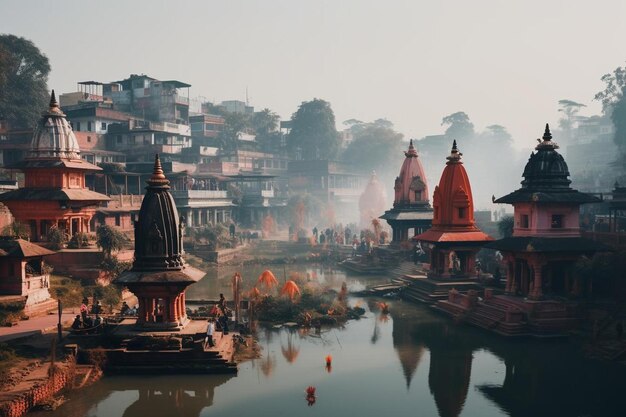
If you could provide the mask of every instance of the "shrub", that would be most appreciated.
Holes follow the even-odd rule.
[[[64,245],[67,241],[67,237],[64,231],[53,225],[48,231],[46,237],[47,241],[50,243],[50,247],[54,250],[58,250],[62,249]]]

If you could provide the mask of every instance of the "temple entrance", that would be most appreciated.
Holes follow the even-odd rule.
[[[71,227],[70,231],[71,236],[73,236],[80,232],[80,219],[74,218],[71,221]]]

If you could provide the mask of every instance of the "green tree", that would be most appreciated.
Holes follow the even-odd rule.
[[[449,139],[459,139],[472,140],[475,134],[474,126],[465,112],[459,111],[442,118],[441,126],[447,126],[445,134]]]
[[[514,226],[514,217],[509,215],[507,216],[503,216],[498,222],[498,230],[502,238],[512,237]]]
[[[107,225],[101,225],[96,232],[96,243],[99,248],[101,248],[106,259],[110,259],[113,251],[118,251],[123,248],[128,239],[124,234],[114,227]]]
[[[597,93],[594,98],[602,103],[604,113],[609,114],[614,125],[615,129],[614,141],[618,147],[622,154],[626,153],[626,67],[619,67],[612,72],[614,73],[605,74],[601,79],[605,84],[604,90]]]
[[[62,230],[55,226],[51,226],[46,235],[46,239],[50,245],[53,250],[60,250],[68,240],[67,236],[64,230]]]
[[[381,119],[371,123],[361,123],[352,127],[357,127],[352,140],[343,153],[343,159],[347,162],[353,163],[356,168],[364,172],[370,172],[373,170],[382,171],[386,171],[388,167],[397,165],[398,155],[401,155],[403,134],[394,131],[392,122],[379,123],[385,119]]]
[[[266,108],[258,112],[255,112],[251,119],[251,128],[253,129],[256,136],[256,140],[262,150],[270,152],[278,151],[281,145],[282,139],[281,133],[277,131],[280,118],[278,115],[267,108]]]
[[[246,114],[242,113],[224,112],[224,118],[225,120],[223,130],[218,134],[218,139],[221,149],[228,152],[236,151],[239,146],[239,138],[241,133],[248,130],[250,123],[250,116]]]
[[[28,128],[34,127],[40,116],[41,111],[46,108],[49,98],[47,83],[50,67],[48,59],[30,40],[12,35],[4,34],[0,36],[0,118],[8,121],[11,126]]]
[[[292,156],[304,159],[335,159],[339,148],[339,137],[335,123],[335,117],[331,107],[330,103],[320,99],[313,99],[312,101],[304,102],[300,105],[299,109],[292,115],[292,127],[288,137],[287,145]]]

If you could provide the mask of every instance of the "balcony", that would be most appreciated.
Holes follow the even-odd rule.
[[[170,192],[175,199],[228,199],[228,191],[224,190],[174,190]]]

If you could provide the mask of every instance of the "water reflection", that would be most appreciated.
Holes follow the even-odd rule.
[[[258,335],[262,350],[262,358],[242,364],[238,376],[198,376],[118,377],[108,378],[72,396],[71,400],[56,411],[45,415],[58,417],[181,416],[235,415],[239,417],[269,415],[299,415],[305,413],[326,417],[352,415],[371,417],[383,415],[419,415],[423,417],[494,416],[527,417],[583,416],[592,417],[623,416],[622,393],[626,376],[626,368],[612,364],[583,360],[573,346],[562,342],[505,339],[452,322],[433,313],[427,308],[396,301],[390,302],[388,322],[381,321],[375,302],[368,300],[362,303],[368,311],[364,319],[349,322],[344,328],[324,329],[319,335],[286,328],[261,330]],[[315,406],[309,408],[303,399],[308,386],[317,387]],[[326,372],[325,357],[332,354],[332,373]]]

